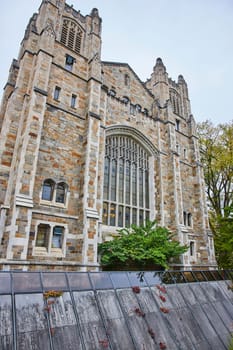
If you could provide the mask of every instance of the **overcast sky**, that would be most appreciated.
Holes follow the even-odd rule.
[[[67,0],[67,4],[73,4],[74,8],[81,11],[83,15],[90,14],[92,7],[97,7],[103,20],[102,31],[102,60],[128,63],[143,82],[150,76],[157,57],[161,57],[171,78],[177,81],[178,74],[182,74],[188,84],[192,110],[193,115],[198,122],[210,119],[216,124],[233,120],[233,110],[231,109],[233,101],[233,0],[96,0]],[[38,10],[41,0],[0,0],[0,28],[1,34],[0,75],[0,95],[6,82],[10,65],[13,58],[17,58],[20,43],[23,37],[26,26],[31,15]]]

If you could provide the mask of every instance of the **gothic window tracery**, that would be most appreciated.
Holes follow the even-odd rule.
[[[133,223],[136,224],[141,224],[150,217],[149,194],[149,156],[145,149],[131,137],[123,135],[114,135],[106,138],[105,155],[104,186],[104,191],[103,196],[104,200],[103,205],[103,224],[107,225],[120,227],[129,226]]]
[[[64,19],[63,24],[61,35],[61,43],[68,47],[70,49],[78,53],[80,53],[81,49],[82,37],[83,33],[80,27],[74,22],[70,20],[66,19]]]

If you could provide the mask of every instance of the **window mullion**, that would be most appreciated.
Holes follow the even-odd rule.
[[[50,230],[49,234],[48,245],[47,250],[48,248],[48,254],[52,253],[51,252],[52,241],[53,231],[53,225],[50,225]]]

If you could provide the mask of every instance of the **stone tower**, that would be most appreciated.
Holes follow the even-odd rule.
[[[158,58],[150,79],[144,84],[127,63],[101,62],[101,19],[96,8],[88,15],[84,16],[63,0],[43,0],[38,13],[33,15],[26,29],[17,60],[13,60],[3,96],[0,118],[0,204],[1,208],[0,225],[0,268],[76,270],[90,268],[98,268],[97,244],[115,234],[118,228],[134,223],[141,224],[148,218],[154,219],[174,232],[182,243],[188,244],[190,249],[176,266],[183,268],[212,268],[215,264],[212,237],[209,229],[205,199],[204,184],[194,120],[191,114],[187,85],[181,74],[176,82],[169,78],[162,60]]]

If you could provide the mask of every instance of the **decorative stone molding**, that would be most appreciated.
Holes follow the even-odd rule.
[[[87,208],[85,209],[86,215],[88,218],[92,218],[99,219],[99,214],[97,210],[92,208]]]
[[[15,201],[16,206],[26,207],[31,208],[33,208],[33,198],[25,195],[19,194],[17,195],[16,196],[16,203]]]

